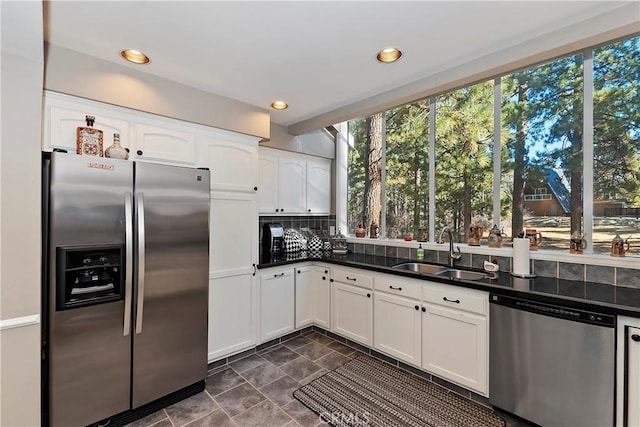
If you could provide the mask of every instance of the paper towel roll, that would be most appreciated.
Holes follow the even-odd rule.
[[[529,259],[530,243],[530,239],[526,238],[513,238],[513,274],[518,275],[530,275],[530,263]]]

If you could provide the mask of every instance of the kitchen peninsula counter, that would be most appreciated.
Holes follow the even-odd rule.
[[[257,268],[261,269],[305,262],[320,262],[356,268],[415,279],[423,280],[482,290],[508,296],[524,298],[550,304],[556,304],[576,309],[593,310],[609,314],[640,317],[640,288],[626,287],[602,283],[570,280],[538,276],[530,279],[514,277],[508,272],[487,273],[488,278],[477,280],[465,280],[395,269],[391,266],[404,262],[416,262],[416,260],[396,258],[357,253],[335,254],[328,252],[300,252],[282,254],[274,257],[262,254]],[[454,268],[462,270],[481,271],[477,269],[455,266]],[[428,262],[431,264],[447,266],[443,264]]]

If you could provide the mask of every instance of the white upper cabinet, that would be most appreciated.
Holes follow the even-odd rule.
[[[228,132],[220,131],[207,133],[198,136],[199,153],[198,160],[198,166],[209,168],[212,172],[211,177],[211,189],[215,190],[256,193],[258,180],[257,173],[258,166],[257,145],[257,138],[241,135],[232,134]]]
[[[306,188],[305,184],[306,168],[306,164],[304,160],[299,159],[292,157],[279,158],[278,178],[279,176],[278,189],[279,204],[280,213],[289,214],[306,212]]]
[[[258,182],[259,204],[259,212],[263,214],[282,214],[286,215],[303,214],[319,214],[328,215],[330,211],[331,179],[331,160],[302,155],[276,150],[261,148],[259,152]]]
[[[211,186],[213,190],[248,192],[256,193],[257,181],[257,144],[258,138],[192,123],[57,93],[46,91],[44,95],[44,127],[43,150],[64,149],[72,153],[76,153],[77,127],[86,126],[85,115],[95,116],[94,127],[103,131],[103,151],[113,144],[113,133],[119,133],[121,145],[129,150],[129,159],[139,161],[191,167],[208,167],[212,172]]]
[[[195,165],[195,134],[191,131],[174,126],[175,127],[162,126],[158,124],[135,124],[135,149],[130,155],[131,159],[144,161],[180,163],[186,165]]]
[[[306,173],[307,173],[306,184],[306,203],[307,213],[314,214],[327,214],[330,212],[331,178],[331,159],[320,159],[314,160],[307,160]]]
[[[63,98],[46,96],[44,104],[45,112],[43,150],[48,151],[55,149],[62,149],[72,153],[76,153],[77,133],[77,128],[86,126],[85,116],[90,115],[95,117],[94,127],[103,131],[103,150],[113,144],[113,133],[119,133],[121,146],[131,149],[129,121],[114,112],[96,105],[83,106]]]
[[[258,179],[258,204],[260,213],[267,213],[274,214],[279,212],[278,201],[278,157],[270,155],[260,150],[259,156]]]

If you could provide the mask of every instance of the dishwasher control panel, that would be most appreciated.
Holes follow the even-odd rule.
[[[615,327],[615,316],[577,309],[549,304],[523,299],[493,294],[489,297],[491,303],[544,315],[560,318],[568,320],[572,320],[607,327]]]

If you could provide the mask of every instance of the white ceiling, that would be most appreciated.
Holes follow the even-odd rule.
[[[500,1],[496,2],[476,1],[367,2],[359,1],[326,2],[168,1],[46,1],[45,6],[45,39],[51,43],[131,67],[213,93],[265,108],[274,100],[282,99],[290,104],[289,110],[271,112],[271,121],[288,126],[420,79],[628,4],[614,1]],[[151,63],[143,66],[130,65],[120,58],[119,51],[125,48],[137,48],[151,56]],[[387,46],[398,46],[406,55],[396,64],[378,64],[375,59],[376,52]]]

